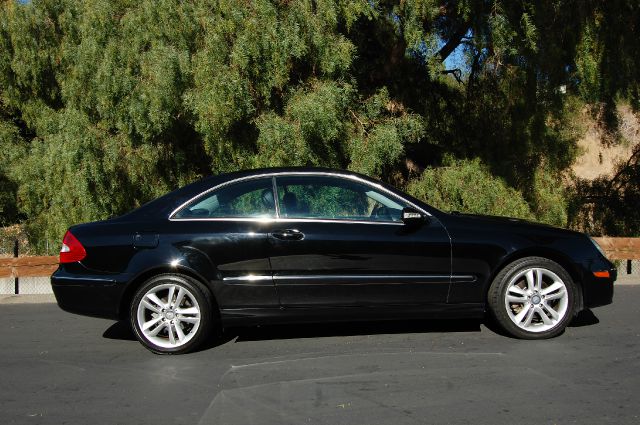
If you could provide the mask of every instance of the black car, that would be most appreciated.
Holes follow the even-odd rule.
[[[611,304],[616,271],[593,240],[581,233],[508,218],[445,213],[387,185],[356,173],[308,167],[251,170],[209,177],[165,195],[119,218],[72,226],[64,237],[58,270],[52,275],[52,286],[60,307],[69,312],[115,319],[129,319],[139,341],[156,354],[189,352],[206,340],[215,326],[250,325],[279,322],[309,322],[422,318],[481,318],[488,312],[505,331],[518,338],[539,339],[558,336],[581,309]]]

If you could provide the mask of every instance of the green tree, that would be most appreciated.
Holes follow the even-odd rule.
[[[638,108],[640,7],[633,0],[599,1],[442,1],[432,0],[376,1],[360,0],[222,1],[121,0],[105,2],[60,0],[35,0],[28,2],[0,1],[0,223],[25,222],[34,238],[60,234],[72,223],[118,215],[162,193],[208,174],[255,166],[319,165],[353,169],[417,191],[427,178],[444,184],[452,170],[467,170],[487,183],[482,210],[492,212],[495,194],[519,194],[509,213],[562,225],[568,221],[567,194],[557,187],[576,155],[579,132],[573,124],[577,112],[587,103],[615,112],[615,101],[625,99]],[[605,123],[615,131],[615,113],[603,114]],[[442,205],[476,207],[443,197]]]

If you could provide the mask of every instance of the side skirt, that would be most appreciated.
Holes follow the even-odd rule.
[[[397,320],[416,319],[451,319],[480,318],[484,317],[485,309],[484,303],[466,303],[464,304],[434,304],[426,306],[422,305],[418,306],[406,305],[358,307],[314,307],[276,308],[233,308],[221,309],[221,318],[223,326],[257,325],[265,324],[304,323],[355,321]]]

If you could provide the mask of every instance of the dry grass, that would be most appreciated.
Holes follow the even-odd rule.
[[[633,113],[629,105],[621,104],[617,108],[620,121],[620,142],[610,145],[611,136],[604,132],[602,128],[586,109],[582,112],[582,118],[587,129],[585,135],[577,142],[582,153],[571,168],[575,176],[582,179],[593,180],[598,177],[612,175],[616,165],[627,160],[631,155],[634,146],[640,143],[640,117]]]

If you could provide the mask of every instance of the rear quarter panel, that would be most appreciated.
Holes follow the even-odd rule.
[[[133,239],[136,226],[127,223],[104,221],[83,224],[71,227],[70,231],[80,242],[84,247],[87,253],[85,259],[81,262],[83,266],[92,271],[117,274],[118,273],[123,273],[127,270],[130,261],[135,252],[133,244]]]

